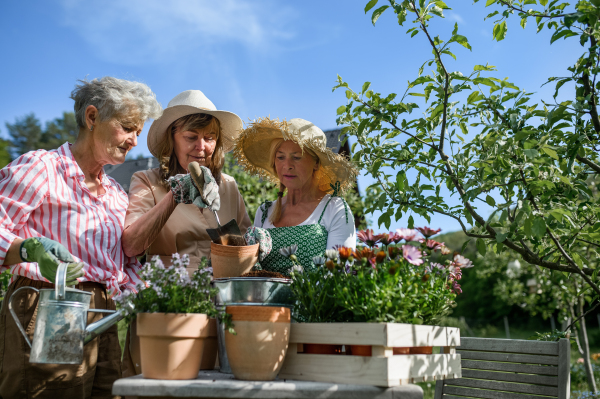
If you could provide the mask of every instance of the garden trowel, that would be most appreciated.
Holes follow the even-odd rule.
[[[246,246],[247,244],[235,219],[231,220],[224,225],[221,225],[217,212],[213,211],[215,217],[217,222],[217,229],[206,229],[206,230],[212,241],[220,245],[239,246]],[[199,189],[203,188],[204,182],[203,172],[198,163],[194,161],[188,165],[188,169],[194,182]]]

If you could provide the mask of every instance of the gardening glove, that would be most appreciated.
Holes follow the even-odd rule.
[[[208,168],[202,167],[205,183],[200,191],[189,174],[180,174],[171,177],[167,180],[175,199],[176,203],[193,204],[200,208],[207,208],[211,210],[216,211],[220,209],[220,199],[218,191],[218,186]]]
[[[248,245],[253,245],[257,243],[259,244],[259,261],[263,261],[272,250],[272,238],[267,230],[259,227],[250,226],[246,232],[244,236]]]
[[[78,277],[84,276],[83,263],[75,263],[75,260],[65,247],[56,241],[43,237],[26,238],[21,245],[20,250],[21,259],[26,262],[37,262],[41,275],[50,281],[55,284],[57,268],[60,262],[70,263],[67,268],[66,285],[76,285]]]

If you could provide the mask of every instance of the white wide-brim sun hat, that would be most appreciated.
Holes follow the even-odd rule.
[[[160,118],[154,121],[149,130],[147,143],[149,151],[155,156],[158,157],[157,149],[164,140],[167,133],[167,129],[173,122],[182,117],[193,114],[202,113],[211,115],[219,120],[221,128],[221,138],[224,152],[228,152],[233,149],[235,140],[244,127],[241,118],[234,113],[228,111],[218,110],[214,104],[199,90],[189,90],[181,93],[174,97],[170,102]]]

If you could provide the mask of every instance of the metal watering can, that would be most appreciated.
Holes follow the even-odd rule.
[[[18,327],[31,349],[30,358],[30,363],[69,364],[81,364],[83,360],[83,346],[123,318],[126,312],[122,310],[118,311],[97,309],[88,309],[92,293],[65,287],[67,267],[68,263],[60,263],[57,272],[55,289],[38,289],[31,287],[22,287],[13,292],[9,301],[8,307]],[[39,298],[36,323],[34,332],[33,343],[30,342],[25,331],[12,307],[12,300],[19,291],[29,289],[39,292]],[[105,313],[112,314],[86,327],[88,312]]]

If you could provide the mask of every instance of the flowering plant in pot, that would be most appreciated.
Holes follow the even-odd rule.
[[[215,306],[214,299],[218,291],[210,285],[212,269],[207,266],[207,261],[204,257],[197,269],[190,278],[186,268],[189,264],[189,256],[173,254],[171,266],[165,266],[157,255],[142,267],[141,277],[147,285],[138,287],[138,292],[125,291],[116,301],[118,307],[128,309],[126,320],[131,323],[136,318],[137,334],[140,339],[141,365],[144,378],[177,379],[191,379],[196,377],[200,369],[213,368],[216,360],[217,346],[216,317],[221,318],[228,329],[232,327],[230,320],[224,312]]]
[[[386,322],[435,325],[455,307],[455,297],[462,292],[458,281],[462,278],[461,269],[472,267],[472,263],[457,253],[453,254],[445,245],[429,238],[440,231],[427,228],[417,228],[421,235],[415,230],[399,229],[395,232],[376,235],[372,230],[360,231],[357,236],[364,245],[354,250],[342,247],[335,250],[327,250],[323,257],[314,257],[313,262],[318,267],[293,270],[291,288],[296,298],[295,316],[299,321],[314,322]]]

